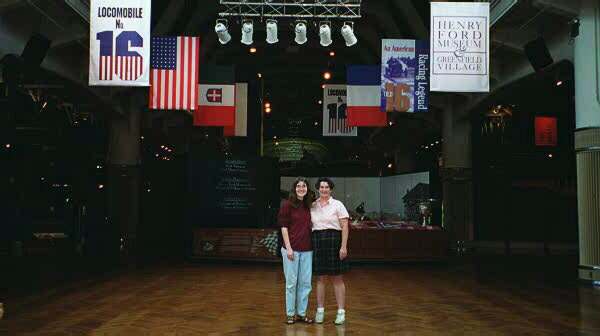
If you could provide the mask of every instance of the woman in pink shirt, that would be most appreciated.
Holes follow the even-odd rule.
[[[286,282],[286,307],[287,323],[292,324],[298,321],[311,324],[313,320],[307,316],[308,298],[312,288],[311,282],[312,278],[312,255],[310,208],[314,199],[307,180],[299,177],[292,185],[289,198],[283,202],[278,215],[278,222],[281,227],[283,242],[281,253],[283,260],[284,273]]]
[[[349,265],[347,259],[347,245],[349,230],[349,215],[344,205],[339,201],[331,197],[331,192],[334,188],[334,183],[328,178],[318,178],[316,186],[320,195],[311,208],[312,236],[314,257],[313,270],[317,276],[317,311],[315,319],[316,323],[322,323],[324,319],[325,287],[325,283],[328,277],[332,279],[338,310],[334,324],[339,325],[345,323],[345,286],[342,274],[349,270]]]

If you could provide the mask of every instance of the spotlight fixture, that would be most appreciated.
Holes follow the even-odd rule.
[[[331,23],[327,21],[323,21],[321,22],[320,23],[319,33],[320,39],[320,45],[325,47],[331,45],[332,41],[331,32]]]
[[[348,22],[344,22],[344,24],[341,29],[341,33],[345,41],[346,46],[350,47],[351,46],[355,45],[357,43],[357,39],[354,33],[354,23],[352,22],[346,21]]]
[[[334,55],[335,57],[335,52],[334,51],[330,51],[329,54],[329,56],[333,57]]]
[[[326,81],[327,80],[331,79],[332,76],[330,72],[328,71],[327,71],[323,73],[323,77]]]
[[[270,44],[273,44],[278,42],[278,31],[277,22],[278,21],[270,19],[272,20],[267,20],[266,25],[266,42]]]
[[[242,34],[241,43],[248,45],[251,45],[253,42],[253,22],[250,20],[245,20],[242,25]]]
[[[227,21],[222,19],[215,21],[217,22],[215,26],[215,31],[218,37],[219,42],[224,45],[225,44],[226,44],[231,40],[231,36],[228,31],[227,25]]]
[[[250,53],[256,53],[257,51],[258,50],[254,47],[251,47],[249,50]]]
[[[296,21],[295,32],[295,41],[296,43],[301,45],[307,42],[307,28],[306,21],[301,20],[297,20],[299,21]]]
[[[560,86],[564,83],[563,82],[562,80],[558,80],[556,83],[556,86]]]

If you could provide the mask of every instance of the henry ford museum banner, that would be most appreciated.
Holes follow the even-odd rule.
[[[489,92],[489,3],[443,2],[431,2],[431,82],[430,87],[431,91],[462,92]]]
[[[90,4],[90,51],[89,74],[89,85],[116,86],[149,86],[151,0],[92,0]]]
[[[429,55],[429,41],[425,40],[391,39],[382,39],[381,88],[382,95],[381,104],[381,111],[390,112],[426,112],[428,108],[429,82],[429,68],[430,64]]]

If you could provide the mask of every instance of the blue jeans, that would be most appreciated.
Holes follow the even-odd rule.
[[[308,302],[308,298],[312,288],[311,280],[312,276],[312,261],[313,251],[308,251],[302,252],[294,251],[294,260],[292,261],[287,258],[287,250],[282,247],[281,252],[283,259],[283,265],[286,282],[286,313],[288,317],[297,314],[301,316],[306,316]]]

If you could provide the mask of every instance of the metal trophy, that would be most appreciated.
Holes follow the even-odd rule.
[[[430,200],[426,200],[419,203],[419,211],[421,215],[422,219],[421,226],[424,227],[430,225],[431,221],[431,213],[432,215],[431,207],[432,205]]]

